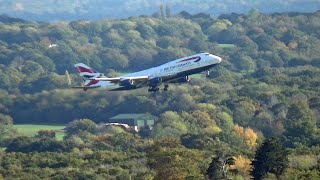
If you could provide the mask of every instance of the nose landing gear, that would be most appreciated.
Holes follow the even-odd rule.
[[[206,74],[206,77],[209,77],[210,75],[210,71],[208,70]]]
[[[167,84],[165,84],[163,91],[168,91],[169,85]]]

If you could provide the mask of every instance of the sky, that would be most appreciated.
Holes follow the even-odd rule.
[[[320,0],[200,0],[123,0],[45,0],[0,0],[0,14],[4,14],[29,20],[48,21],[65,20],[88,19],[121,18],[126,18],[130,16],[151,15],[159,11],[160,3],[170,7],[172,13],[176,14],[184,10],[192,14],[202,12],[217,16],[221,14],[234,12],[239,13],[247,13],[250,9],[254,8],[264,13],[283,12],[313,12],[320,9]]]

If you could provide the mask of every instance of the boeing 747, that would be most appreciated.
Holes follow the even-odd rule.
[[[159,86],[164,83],[164,91],[168,91],[169,83],[182,83],[190,81],[190,75],[206,71],[209,75],[209,70],[213,67],[217,65],[222,61],[221,57],[208,53],[201,53],[198,54],[182,58],[166,63],[162,65],[141,71],[132,73],[125,75],[117,77],[107,77],[86,65],[82,63],[74,64],[81,77],[83,78],[84,82],[83,86],[77,86],[72,88],[79,88],[85,90],[99,88],[105,88],[112,91],[125,90],[130,90],[139,88],[144,87],[149,87],[148,92],[154,92],[159,91]]]

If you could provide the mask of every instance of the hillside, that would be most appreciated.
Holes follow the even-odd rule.
[[[157,16],[151,17],[147,16],[113,20],[57,22],[53,23],[34,22],[2,16],[0,26],[0,145],[7,149],[0,152],[0,175],[10,179],[24,176],[28,179],[50,178],[59,179],[67,177],[71,179],[130,179],[131,177],[139,179],[162,179],[183,179],[187,178],[204,179],[208,177],[229,177],[241,179],[264,176],[271,179],[278,177],[284,179],[320,178],[318,163],[319,159],[320,90],[320,46],[320,13],[285,13],[265,14],[252,10],[248,15],[232,13],[214,18],[206,14],[192,15],[186,12],[170,17]],[[158,65],[171,60],[196,53],[201,51],[206,51],[223,57],[223,62],[212,70],[209,78],[193,78],[190,83],[171,86],[169,92],[147,93],[147,89],[143,89],[125,92],[90,91],[86,92],[69,88],[81,82],[73,68],[74,63],[83,62],[111,77],[122,72],[131,72]],[[110,117],[120,113],[150,113],[160,118],[152,130],[145,129],[135,135],[120,128],[108,128],[96,125]],[[20,136],[13,127],[12,123],[37,124],[67,124],[64,141],[58,141],[42,134],[31,137]],[[264,169],[252,168],[251,161],[255,164],[264,163],[259,158],[272,149],[276,151],[266,154],[270,157]],[[220,170],[221,162],[229,163],[230,170],[226,175]],[[279,166],[273,168],[272,164],[279,164],[274,158],[279,156],[282,160]],[[70,75],[72,84],[69,84],[66,74],[66,69]]]

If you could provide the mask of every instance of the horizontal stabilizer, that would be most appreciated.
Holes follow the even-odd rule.
[[[85,91],[89,89],[93,89],[101,87],[100,85],[96,86],[74,86],[71,88],[78,89],[83,89]]]

